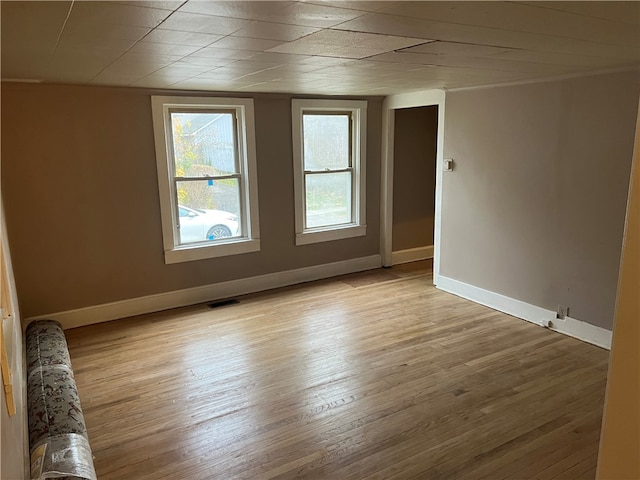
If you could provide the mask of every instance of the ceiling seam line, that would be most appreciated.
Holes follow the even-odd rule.
[[[56,44],[52,53],[55,53],[58,47],[65,29],[67,23],[71,14],[71,12],[75,2],[75,0],[71,0],[71,1],[67,15],[64,21],[61,29],[58,35],[57,39]]]

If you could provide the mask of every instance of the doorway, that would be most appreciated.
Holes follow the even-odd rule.
[[[396,109],[394,120],[394,155],[392,233],[392,264],[397,264],[433,258],[435,206],[435,200],[438,106],[428,106]]]
[[[394,179],[396,116],[396,110],[433,106],[437,108],[437,124],[435,164],[434,175],[435,179],[433,227],[433,280],[436,286],[438,282],[440,259],[441,203],[442,195],[442,176],[444,133],[445,92],[441,90],[429,90],[405,94],[393,95],[386,98],[383,104],[383,138],[381,216],[381,250],[383,266],[393,266],[394,236]],[[402,238],[396,243],[396,249],[402,244]],[[396,232],[396,234],[403,236],[407,233]],[[404,175],[402,166],[399,175]],[[409,199],[412,192],[408,191]],[[404,200],[397,199],[401,204]],[[423,182],[430,181],[423,178]],[[398,211],[403,207],[399,206]]]

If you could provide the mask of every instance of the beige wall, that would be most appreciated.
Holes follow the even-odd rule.
[[[395,111],[393,194],[393,216],[392,247],[393,251],[433,245],[435,197],[435,174],[438,106],[433,106],[399,109]]]
[[[164,264],[150,100],[151,90],[16,84],[2,84],[2,187],[19,298],[24,318],[164,292],[371,255],[379,253],[379,196],[380,174],[381,98],[368,98],[367,167],[367,236],[345,240],[297,247],[294,243],[294,217],[290,95],[255,95],[256,136],[262,252],[170,265]]]
[[[626,226],[617,302],[613,341],[607,387],[607,392],[599,457],[597,478],[603,480],[640,479],[640,114],[637,123],[634,163],[627,215]]]
[[[639,90],[638,72],[603,75],[525,85],[451,92],[447,94],[444,155],[456,161],[456,170],[443,178],[441,262],[441,275],[554,311],[558,304],[569,305],[571,317],[609,329],[612,325]]]

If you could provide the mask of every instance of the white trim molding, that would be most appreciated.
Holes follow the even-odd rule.
[[[567,335],[608,350],[611,350],[612,332],[608,330],[568,316],[562,320],[556,319],[556,312],[477,287],[457,280],[440,275],[437,288],[513,316],[541,326],[545,326],[551,330]]]
[[[366,160],[367,100],[339,100],[291,99],[293,156],[296,245],[304,245],[366,235]],[[349,157],[348,166],[341,168],[322,168],[318,165],[306,164],[304,119],[306,115],[333,115],[338,114],[348,117],[347,132],[349,139]],[[320,176],[332,172],[350,175],[350,211],[348,223],[340,224],[333,223],[318,227],[308,226],[306,183],[307,178]]]
[[[426,246],[394,251],[392,253],[392,264],[395,265],[412,262],[433,258],[434,254],[434,245]]]
[[[152,96],[151,101],[158,181],[165,263],[169,264],[260,251],[257,171],[255,139],[254,99],[240,98],[161,96]],[[209,114],[225,113],[233,116],[234,143],[235,165],[233,175],[218,175],[210,174],[194,177],[194,173],[178,173],[174,151],[173,114],[194,112]],[[232,177],[238,182],[239,216],[240,228],[237,236],[207,240],[203,238],[196,242],[182,243],[180,228],[178,182],[191,181],[201,182],[209,180],[212,186],[215,179]],[[190,204],[185,206],[196,208]]]
[[[49,319],[59,321],[64,329],[68,329],[123,318],[175,308],[209,302],[232,297],[341,275],[379,268],[382,266],[380,254],[280,272],[276,272],[258,276],[151,295],[66,311],[37,316],[26,319],[26,323],[39,319]]]
[[[433,272],[433,282],[437,285],[439,276],[441,224],[442,189],[444,153],[444,120],[446,91],[438,89],[387,96],[383,102],[381,178],[381,206],[380,239],[383,266],[390,266],[394,263],[392,247],[393,213],[393,175],[394,153],[395,119],[395,110],[399,109],[426,106],[438,106],[437,142],[436,147],[436,179],[435,192]]]

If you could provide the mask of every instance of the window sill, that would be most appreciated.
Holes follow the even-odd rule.
[[[165,264],[171,264],[234,255],[260,251],[260,239],[238,239],[228,243],[224,243],[212,245],[198,245],[177,247],[171,250],[165,250]]]
[[[318,230],[309,230],[296,234],[296,245],[303,245],[330,241],[357,237],[366,235],[366,225],[347,225],[340,227],[334,227]]]

